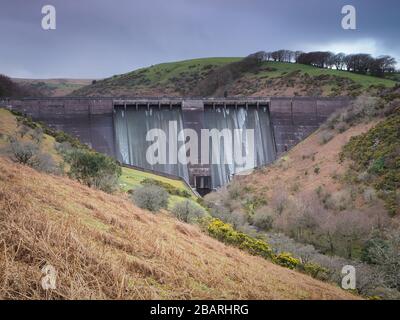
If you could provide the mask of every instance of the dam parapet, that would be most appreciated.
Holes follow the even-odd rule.
[[[231,176],[247,168],[240,168],[230,165],[219,165],[199,163],[183,165],[175,164],[156,166],[147,165],[143,157],[149,144],[146,141],[146,131],[156,127],[165,128],[167,122],[176,121],[178,130],[191,129],[200,137],[202,129],[254,129],[256,139],[254,167],[266,165],[304,139],[318,128],[336,110],[347,107],[351,101],[351,98],[293,97],[249,97],[213,98],[139,97],[129,98],[107,97],[97,98],[63,97],[61,98],[42,98],[6,99],[0,100],[0,105],[25,114],[37,121],[42,121],[51,127],[73,135],[96,150],[116,158],[122,163],[181,177],[200,192],[204,193],[227,183]],[[222,153],[231,153],[230,148],[225,148]],[[245,142],[242,146],[243,150],[248,150]],[[178,144],[183,145],[184,140]]]

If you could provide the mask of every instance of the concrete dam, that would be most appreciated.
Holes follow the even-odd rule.
[[[76,137],[96,150],[114,157],[123,164],[174,177],[180,177],[202,194],[226,184],[232,176],[246,170],[265,165],[275,160],[277,156],[288,150],[314,131],[336,110],[348,106],[351,100],[347,98],[281,97],[261,98],[257,97],[245,98],[131,98],[64,98],[42,98],[10,99],[0,100],[0,105],[21,112],[58,130],[64,131]],[[196,161],[185,163],[178,162],[156,163],[149,163],[146,152],[153,142],[146,140],[147,133],[153,129],[160,129],[165,133],[166,148],[169,152],[168,159],[176,159],[181,149],[186,154],[185,147],[189,139],[181,132],[189,132],[201,137],[204,129],[233,132],[235,137],[221,135],[217,140],[207,141],[206,147],[210,158],[221,157],[221,161],[217,163],[204,162],[199,150],[193,153]],[[222,161],[234,154],[233,147],[238,147],[239,153],[252,156],[252,162],[242,165]],[[241,133],[250,130],[254,137],[254,142]],[[233,140],[234,144],[224,144],[228,137]],[[240,135],[239,143],[235,144],[236,135]],[[172,122],[176,133],[170,131]]]

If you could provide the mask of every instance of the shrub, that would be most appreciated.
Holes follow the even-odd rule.
[[[256,210],[256,211],[253,217],[252,216],[252,221],[255,226],[263,230],[268,231],[272,229],[274,218],[274,214],[273,210],[268,207],[264,206]]]
[[[162,188],[157,186],[151,185],[146,185],[148,186],[143,186],[135,190],[132,195],[132,198],[134,202],[138,207],[154,212],[158,211],[163,208],[166,208],[168,204],[168,200],[169,196],[167,192]]]
[[[325,281],[329,279],[331,271],[317,264],[309,262],[311,263],[309,263],[302,264],[298,266],[299,270],[300,270],[316,279],[325,280]]]
[[[348,128],[348,125],[344,122],[339,122],[339,123],[335,125],[335,129],[340,133],[341,133],[345,132]]]
[[[250,215],[253,215],[258,208],[267,204],[267,200],[264,196],[254,195],[250,195],[246,200],[243,206],[244,210]]]
[[[117,179],[121,174],[121,168],[115,160],[105,155],[96,152],[79,149],[73,149],[65,154],[64,155],[65,160],[70,166],[69,176],[91,187],[97,188],[106,192],[110,192],[110,183],[112,182],[117,183]],[[108,183],[104,182],[108,180]]]
[[[227,220],[223,219],[223,220],[231,224],[237,229],[239,229],[248,223],[247,214],[242,211],[234,211],[232,212],[227,214],[226,219]]]
[[[377,197],[376,192],[374,188],[369,187],[364,190],[363,195],[364,201],[367,203],[373,203],[376,199]]]
[[[331,140],[332,140],[332,138],[336,135],[333,132],[329,131],[323,131],[320,135],[320,143],[321,145],[325,144]]]
[[[22,142],[11,136],[10,141],[10,148],[13,156],[13,160],[19,163],[26,165],[32,165],[34,161],[34,158],[38,155],[39,151],[39,149],[38,145],[34,143],[29,141],[27,142]]]
[[[240,198],[243,192],[243,187],[239,184],[241,183],[236,182],[236,179],[229,184],[227,188],[229,197],[234,200]]]
[[[324,202],[325,208],[334,210],[338,211],[342,211],[347,209],[352,206],[352,194],[351,190],[347,189],[346,189],[328,194],[327,193],[326,197],[323,202]]]
[[[119,189],[119,176],[116,174],[102,174],[95,176],[92,180],[92,187],[103,191],[108,193],[112,193],[118,191]]]
[[[212,219],[209,223],[207,227],[208,233],[212,236],[223,242],[234,245],[254,255],[258,255],[267,258],[272,258],[273,255],[272,250],[267,243],[261,240],[256,239],[238,231],[234,230],[232,226],[218,219]]]
[[[174,205],[173,209],[171,210],[173,214],[175,214],[178,219],[183,221],[186,222],[195,222],[199,219],[205,216],[207,212],[204,209],[194,202],[190,200],[185,200],[183,201],[178,203]]]
[[[279,265],[286,267],[290,269],[296,269],[299,264],[300,266],[300,260],[296,258],[294,258],[291,254],[286,252],[281,252],[283,253],[280,253],[274,257],[273,261]]]
[[[38,144],[39,144],[43,141],[44,135],[43,129],[39,127],[36,127],[30,134],[32,140]]]
[[[30,128],[28,126],[24,125],[20,124],[17,132],[22,139],[30,130]]]
[[[33,168],[39,171],[48,173],[53,174],[59,174],[61,170],[60,169],[57,165],[53,158],[50,154],[39,152],[35,157],[31,165]]]
[[[142,185],[155,185],[164,188],[168,193],[172,195],[176,195],[182,197],[189,198],[191,197],[191,193],[189,191],[175,187],[169,183],[160,181],[155,179],[147,178],[142,181],[141,182]]]

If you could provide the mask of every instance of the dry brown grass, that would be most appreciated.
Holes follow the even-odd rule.
[[[272,165],[247,176],[239,176],[241,184],[253,187],[255,193],[270,200],[280,192],[274,194],[274,190],[279,190],[292,197],[305,197],[314,195],[317,188],[322,187],[324,191],[330,194],[343,190],[344,186],[342,179],[348,168],[350,162],[341,163],[339,157],[342,148],[351,138],[367,131],[375,125],[377,121],[359,124],[350,128],[342,134],[338,133],[328,142],[322,145],[320,143],[321,134],[320,130],[314,133],[309,137],[301,142],[291,150],[282,158]],[[293,194],[291,187],[295,184],[302,186],[299,194]],[[383,203],[379,209],[384,212]],[[318,168],[318,173],[315,172],[315,168]]]
[[[0,157],[0,298],[5,299],[226,299],[351,299],[355,297],[338,288],[298,273],[272,264],[262,258],[251,256],[235,248],[227,246],[205,235],[196,227],[179,222],[166,213],[154,215],[139,209],[123,197],[109,195],[86,187],[66,178],[45,175]],[[41,288],[41,268],[49,263],[57,269],[56,290],[46,291]]]

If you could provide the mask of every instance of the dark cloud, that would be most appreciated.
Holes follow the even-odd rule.
[[[398,17],[400,2],[396,0],[367,1],[363,0],[301,0],[282,0],[278,1],[256,0],[151,0],[144,1],[120,0],[29,0],[0,0],[0,72],[19,77],[73,77],[82,78],[103,77],[125,72],[144,66],[167,61],[214,56],[243,56],[258,50],[269,50],[281,48],[298,49],[322,49],[354,51],[362,50],[375,54],[390,54],[400,57],[400,45],[398,38],[400,23]],[[41,30],[41,7],[47,4],[53,4],[57,10],[57,28],[54,32]],[[341,28],[341,7],[346,4],[353,4],[357,10],[357,31],[346,31]]]

